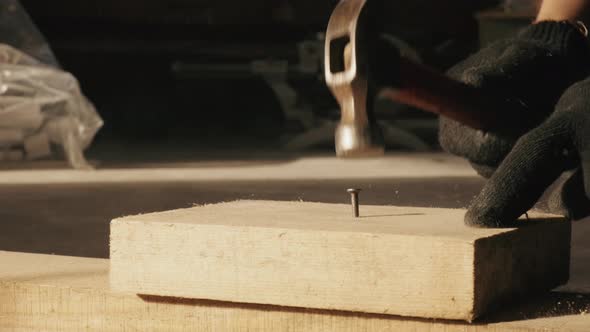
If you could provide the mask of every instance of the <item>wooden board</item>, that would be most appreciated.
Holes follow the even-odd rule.
[[[36,332],[121,331],[270,331],[341,332],[374,331],[423,331],[440,332],[453,331],[476,332],[586,332],[590,325],[590,296],[577,294],[551,293],[518,306],[508,306],[488,319],[485,323],[471,324],[459,322],[409,319],[392,316],[240,304],[207,301],[170,299],[150,297],[142,298],[134,294],[112,292],[108,286],[108,260],[5,252],[0,252],[0,331]]]
[[[111,285],[114,290],[151,295],[349,311],[433,318],[472,320],[504,300],[534,291],[551,289],[566,282],[568,278],[571,224],[559,218],[547,218],[543,221],[524,223],[519,229],[476,229],[463,226],[463,210],[373,206],[362,206],[362,218],[356,220],[351,217],[350,206],[318,203],[255,201],[240,201],[115,219],[111,224]]]

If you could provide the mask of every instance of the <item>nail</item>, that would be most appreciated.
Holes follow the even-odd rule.
[[[357,189],[351,188],[353,189],[348,189],[347,192],[350,193],[351,197],[351,201],[353,212],[353,216],[356,218],[360,217],[359,216],[359,202],[358,195],[361,190],[362,189]]]

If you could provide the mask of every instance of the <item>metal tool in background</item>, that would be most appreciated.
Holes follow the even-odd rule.
[[[317,81],[322,85],[325,35],[321,33],[314,38],[297,43],[297,52],[295,61],[284,58],[260,59],[243,62],[217,63],[177,61],[170,67],[174,76],[185,79],[249,79],[258,77],[264,80],[270,88],[278,101],[289,128],[297,130],[287,130],[281,139],[286,150],[297,151],[303,151],[318,146],[329,146],[333,144],[335,130],[338,124],[336,116],[340,111],[330,105],[330,109],[322,108],[328,106],[309,99],[306,91],[302,91],[302,87],[292,83],[299,81]],[[379,121],[379,126],[383,131],[385,143],[389,145],[412,151],[428,151],[432,149],[415,131],[436,131],[436,124],[434,119],[417,120],[397,118],[395,122],[385,120]],[[392,36],[386,36],[387,40],[416,62],[420,62],[420,56],[410,45]],[[382,108],[391,109],[391,105],[385,104]]]
[[[296,44],[296,56],[297,62],[287,60],[284,54],[278,57],[270,57],[241,61],[216,63],[176,61],[171,65],[171,71],[175,77],[187,79],[229,79],[233,80],[259,78],[266,83],[273,93],[280,106],[286,121],[294,124],[295,127],[300,127],[304,130],[310,130],[324,123],[314,115],[312,107],[305,99],[304,94],[295,87],[290,81],[316,81],[321,84],[322,73],[321,75],[323,52],[323,34],[316,39],[304,40]]]
[[[336,130],[335,138],[336,154],[341,157],[368,157],[381,155],[384,151],[383,137],[373,112],[373,103],[378,93],[391,100],[450,118],[477,129],[485,130],[501,128],[509,117],[513,125],[524,119],[517,119],[510,115],[510,108],[507,102],[493,97],[476,88],[451,79],[444,75],[401,56],[392,48],[378,49],[380,32],[375,28],[377,23],[371,20],[378,15],[371,15],[371,11],[378,11],[379,1],[365,0],[341,0],[332,13],[326,33],[325,48],[325,76],[326,82],[341,107],[341,120]],[[385,51],[387,62],[375,63],[378,56],[382,56]]]

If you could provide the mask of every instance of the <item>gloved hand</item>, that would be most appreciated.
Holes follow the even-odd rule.
[[[541,22],[525,29],[516,38],[497,42],[477,53],[451,70],[450,76],[485,90],[506,100],[515,116],[524,116],[528,121],[523,126],[512,126],[508,119],[505,128],[496,132],[483,132],[469,128],[449,119],[441,118],[440,141],[443,149],[468,159],[479,174],[487,178],[491,177],[480,194],[473,201],[466,216],[466,223],[476,226],[495,227],[508,225],[533,206],[543,192],[564,170],[577,168],[580,164],[577,152],[585,153],[580,126],[590,110],[582,109],[584,102],[580,94],[580,101],[574,96],[582,93],[588,84],[577,85],[565,94],[556,108],[557,101],[568,87],[590,74],[590,50],[585,37],[574,25],[564,22]],[[570,218],[579,218],[589,213],[590,202],[584,192],[582,171],[578,170],[552,197],[552,212],[566,213]],[[575,103],[576,111],[571,110]],[[590,168],[586,174],[590,177]]]
[[[470,207],[465,219],[469,224],[485,226],[503,226],[514,220],[531,208],[543,193],[546,188],[566,170],[574,168],[574,172],[564,184],[552,196],[550,204],[553,209],[566,214],[574,220],[590,215],[590,78],[571,86],[561,98],[553,114],[539,126],[522,136],[511,151],[491,177]]]

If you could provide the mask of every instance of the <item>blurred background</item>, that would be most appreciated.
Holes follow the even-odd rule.
[[[422,111],[382,101],[375,105],[380,124],[395,136],[386,147],[395,152],[377,160],[336,160],[332,135],[341,112],[325,84],[323,74],[323,34],[336,1],[300,0],[122,0],[0,0],[0,220],[5,221],[0,236],[0,249],[94,257],[108,257],[109,221],[120,216],[174,209],[238,199],[290,200],[349,204],[348,188],[363,188],[362,204],[464,208],[484,184],[465,160],[440,153],[405,153],[438,151],[436,117]],[[535,0],[388,0],[378,22],[406,56],[442,72],[488,43],[510,35],[533,20]],[[83,152],[96,172],[77,172],[68,167],[86,168]],[[589,231],[577,231],[578,241],[587,241]],[[57,152],[59,146],[65,147],[65,155]]]
[[[90,158],[102,159],[119,154],[130,160],[139,152],[145,158],[163,158],[161,146],[175,146],[164,154],[170,158],[189,158],[195,153],[210,151],[217,157],[232,153],[242,157],[254,150],[272,154],[277,151],[299,154],[334,151],[329,125],[339,118],[339,110],[323,79],[323,34],[331,12],[337,1],[295,0],[159,0],[94,1],[62,0],[47,1],[21,0],[22,4],[49,43],[63,69],[72,73],[79,81],[83,92],[92,102],[105,122],[87,153]],[[532,11],[516,1],[480,0],[400,0],[388,2],[388,8],[379,19],[386,33],[394,36],[406,54],[421,62],[443,71],[490,41],[511,33],[531,20]],[[435,117],[417,110],[384,102],[377,104],[378,115],[384,125],[393,127],[401,138],[387,148],[393,150],[425,151],[438,149],[436,138],[437,122]]]

